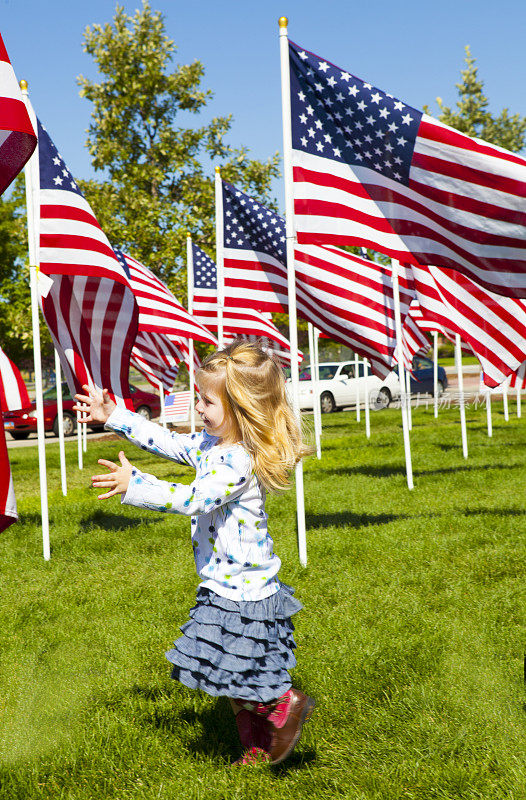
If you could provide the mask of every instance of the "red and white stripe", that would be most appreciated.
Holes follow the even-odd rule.
[[[295,250],[297,315],[310,322],[332,339],[341,342],[370,361],[373,372],[383,378],[390,372],[395,343],[394,304],[390,269],[384,266],[331,246],[298,245]],[[284,264],[264,252],[224,248],[225,302],[232,305],[244,303],[267,311],[288,312],[287,271]],[[399,278],[401,314],[403,321],[414,296],[410,270],[401,269]]]
[[[511,375],[509,386],[511,388],[522,390],[526,390],[526,361],[524,361],[516,372]]]
[[[510,374],[515,373],[526,358],[526,302],[519,299],[504,297],[488,290],[456,271],[433,266],[425,267],[413,267],[416,295],[425,316],[440,325],[450,334],[460,334],[462,339],[473,351],[481,363],[484,373],[484,382],[491,387],[499,386]]]
[[[405,319],[402,329],[402,342],[404,365],[407,370],[412,370],[413,357],[418,353],[425,354],[429,350],[430,344],[422,329],[411,314],[411,308]]]
[[[178,364],[183,358],[181,350],[164,334],[155,333],[139,332],[136,338],[131,357],[131,365],[141,372],[157,390],[160,382],[165,392],[170,392],[172,388],[178,373]]]
[[[18,519],[16,503],[6,441],[3,423],[0,427],[0,532],[3,531]],[[0,417],[1,419],[3,406],[0,401]]]
[[[0,402],[4,410],[13,411],[29,407],[31,404],[25,383],[20,372],[13,362],[8,357],[0,347]]]
[[[371,248],[407,263],[418,265],[432,264],[455,269],[495,292],[507,296],[526,297],[526,161],[523,157],[478,139],[472,138],[424,114],[421,118],[410,167],[408,185],[386,176],[376,169],[350,164],[296,149],[292,150],[296,230],[298,242],[302,244],[354,245]],[[341,106],[331,105],[331,114],[339,113],[341,119],[346,119],[346,102],[342,95]],[[312,129],[318,121],[315,108],[308,119]],[[347,140],[351,149],[356,132],[351,132]]]
[[[24,103],[19,85],[0,34],[0,196],[22,169],[35,149],[37,138]]]
[[[125,259],[130,271],[130,284],[135,295],[139,308],[139,330],[198,340],[212,344],[217,345],[217,338],[182,306],[165,284],[150,270],[142,264],[128,255],[124,254]]]

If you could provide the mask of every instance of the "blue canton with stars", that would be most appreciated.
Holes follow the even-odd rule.
[[[294,149],[351,165],[366,167],[405,185],[409,185],[409,171],[422,113],[404,104],[393,97],[294,44],[289,41],[290,63],[292,128],[292,145]]]
[[[251,198],[233,186],[223,182],[224,245],[229,248],[238,249],[248,249],[263,252],[275,258],[282,263],[286,263],[286,243],[285,220],[277,214]]]
[[[194,287],[204,289],[217,289],[217,270],[215,262],[200,248],[192,242],[193,265],[194,277]]]
[[[128,279],[130,279],[131,275],[129,267],[125,259],[124,253],[120,249],[113,247],[113,250],[118,262],[122,268]]]
[[[64,161],[58,152],[48,133],[39,120],[37,120],[38,130],[38,139],[40,182],[40,189],[59,189],[72,192],[83,197],[82,193],[68,169]]]

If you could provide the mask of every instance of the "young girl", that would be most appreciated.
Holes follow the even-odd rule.
[[[196,376],[200,397],[196,407],[205,430],[188,436],[172,433],[134,413],[116,407],[105,390],[101,394],[84,387],[90,396],[77,395],[77,400],[89,404],[88,422],[100,422],[142,449],[196,469],[196,480],[190,485],[165,482],[134,468],[120,451],[120,465],[102,459],[98,461],[112,471],[92,478],[93,487],[110,489],[100,499],[121,493],[121,502],[150,510],[191,515],[191,535],[197,572],[201,578],[196,603],[174,646],[165,656],[173,665],[172,676],[187,686],[230,699],[245,755],[234,764],[248,764],[261,759],[277,764],[292,751],[313,708],[314,700],[292,687],[288,670],[295,665],[292,615],[302,608],[291,588],[279,582],[278,573],[281,564],[267,530],[266,491],[288,488],[288,473],[307,452],[297,422],[287,402],[282,369],[259,346],[239,340],[208,357]]]

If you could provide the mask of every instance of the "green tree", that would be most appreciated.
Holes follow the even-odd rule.
[[[478,76],[478,69],[475,64],[476,60],[471,54],[469,46],[465,47],[466,54],[465,59],[466,69],[461,72],[462,82],[456,84],[459,95],[455,111],[444,104],[441,98],[437,96],[437,103],[440,109],[439,120],[465,133],[470,136],[479,138],[512,151],[519,152],[524,148],[526,132],[526,118],[518,114],[511,115],[505,107],[498,116],[493,116],[488,109],[489,101],[484,92],[484,83]]]
[[[224,141],[231,127],[231,116],[217,117],[200,126],[191,126],[191,115],[200,115],[213,94],[200,86],[205,71],[200,61],[171,68],[176,47],[166,34],[163,14],[152,9],[148,1],[144,0],[143,7],[131,17],[118,5],[112,23],[87,27],[84,37],[84,50],[93,57],[101,76],[100,83],[79,76],[80,94],[93,103],[92,122],[88,131],[87,143],[95,170],[105,172],[104,180],[83,182],[83,189],[111,243],[119,244],[152,269],[181,296],[185,283],[186,233],[190,231],[196,242],[210,249],[214,240],[214,194],[213,165],[218,164],[225,179],[270,203],[269,192],[272,179],[279,174],[277,153],[266,162],[249,159],[246,148],[234,149]]]

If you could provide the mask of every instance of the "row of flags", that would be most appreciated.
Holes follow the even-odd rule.
[[[495,387],[511,375],[523,381],[526,349],[526,266],[524,180],[526,161],[513,153],[463,135],[289,41],[295,241],[294,254],[298,314],[328,336],[369,360],[373,373],[383,378],[394,366],[396,342],[393,287],[390,268],[344,249],[348,246],[369,248],[402,261],[399,277],[403,361],[410,369],[413,356],[428,347],[425,330],[438,330],[453,338],[458,333],[482,362],[485,384]],[[118,404],[130,406],[128,376],[130,363],[152,382],[170,390],[180,363],[191,359],[190,339],[216,345],[220,328],[226,342],[238,335],[264,337],[271,349],[290,359],[290,343],[272,322],[272,313],[288,311],[286,226],[284,218],[232,185],[222,182],[222,273],[208,254],[193,242],[193,314],[189,313],[152,271],[110,243],[45,128],[38,120],[38,160],[32,174],[34,206],[38,218],[40,271],[51,279],[41,292],[41,306],[73,394],[84,382],[108,388]],[[4,97],[0,97],[0,189],[5,188],[30,156],[36,138],[0,39],[0,63]]]

